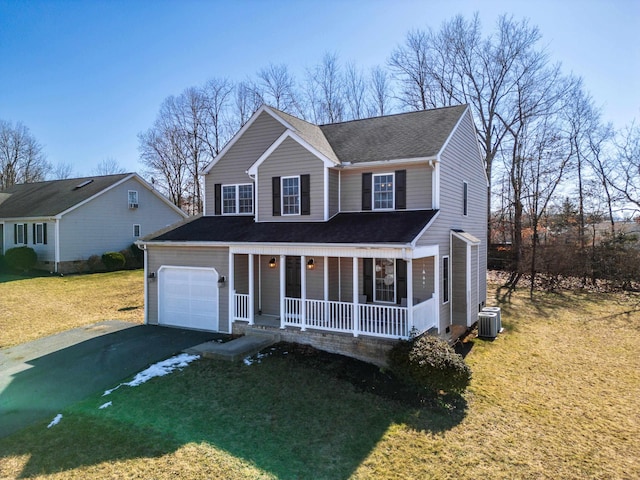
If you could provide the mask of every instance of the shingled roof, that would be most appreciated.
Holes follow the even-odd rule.
[[[432,157],[438,154],[466,109],[466,105],[448,107],[377,117],[346,122],[323,125],[319,126],[338,159],[343,163],[352,163]]]
[[[433,218],[437,210],[417,210],[411,211],[367,212],[357,213],[341,213],[326,222],[266,222],[256,223],[252,216],[204,216],[159,235],[144,240],[148,242],[209,242],[232,243],[292,243],[303,244],[307,243],[346,244],[396,244],[405,245],[413,241]]]
[[[129,176],[136,175],[132,173],[126,173],[113,175],[88,177],[19,184],[14,185],[0,192],[0,218],[22,218],[55,216],[88,199]]]

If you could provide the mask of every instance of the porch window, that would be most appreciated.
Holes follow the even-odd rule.
[[[394,209],[394,176],[393,172],[388,174],[377,174],[373,175],[373,210],[382,209]]]
[[[396,289],[395,266],[395,260],[388,258],[381,259],[376,257],[374,266],[375,274],[375,278],[374,301],[381,302],[396,303]]]
[[[299,183],[300,177],[296,176],[297,177],[282,177],[282,215],[300,215],[300,192]]]

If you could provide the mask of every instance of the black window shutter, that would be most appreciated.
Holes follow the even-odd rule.
[[[16,224],[14,224],[14,244],[17,244],[18,242],[18,225]]]
[[[23,227],[23,244],[25,244],[25,246],[28,242],[28,224],[26,223],[22,225]]]
[[[281,196],[280,177],[272,177],[272,212],[273,216],[281,216]]]
[[[300,176],[300,180],[301,208],[301,215],[310,215],[310,174],[305,174]]]
[[[369,302],[373,301],[373,281],[374,283],[373,274],[373,258],[363,258],[363,294],[367,296],[367,301]]]
[[[217,215],[221,215],[222,211],[221,185],[222,184],[215,184],[214,187],[214,195],[215,199],[214,208],[214,214]]]
[[[34,246],[36,243],[36,223],[32,224],[33,242]]]
[[[362,173],[362,210],[372,210],[371,200],[372,202],[372,173]]]
[[[407,298],[407,266],[405,261],[401,259],[397,259],[396,262],[397,291],[396,290],[397,295],[396,302],[400,304],[402,298]]]
[[[406,209],[406,170],[399,170],[395,172],[395,209]]]
[[[43,223],[43,243],[46,244],[47,244],[47,223]]]

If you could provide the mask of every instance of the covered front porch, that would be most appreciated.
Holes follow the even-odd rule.
[[[433,329],[439,331],[439,307],[437,291],[438,253],[437,247],[396,248],[310,247],[238,246],[229,249],[229,332],[237,321],[246,322],[249,326],[260,323],[285,329],[293,328],[303,332],[310,330],[392,339],[404,338]]]

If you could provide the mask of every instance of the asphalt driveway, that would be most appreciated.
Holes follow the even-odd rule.
[[[14,347],[0,349],[0,437],[6,436],[39,420],[51,419],[65,407],[83,399],[92,394],[115,386],[150,365],[198,344],[222,337],[220,334],[115,321],[109,321],[75,329]]]

